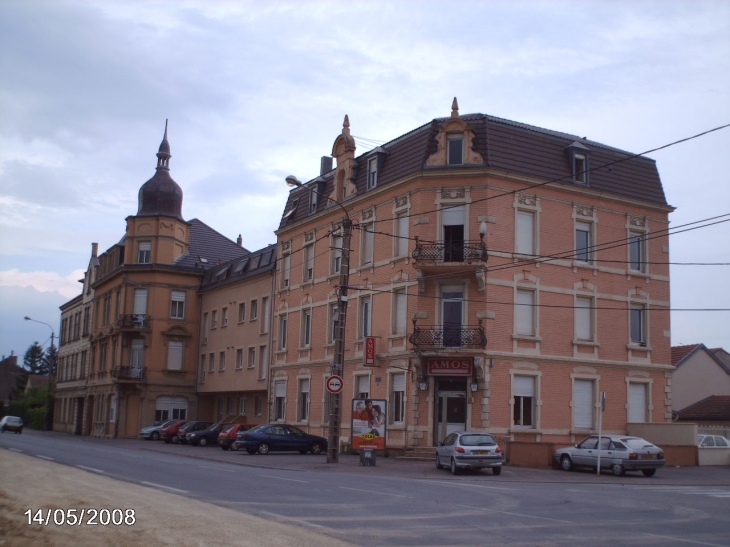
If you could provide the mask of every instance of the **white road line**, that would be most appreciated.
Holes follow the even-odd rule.
[[[724,498],[730,498],[730,493],[707,493],[707,495],[711,497]]]
[[[672,541],[689,543],[693,544],[709,546],[714,547],[726,547],[726,544],[721,544],[705,542],[693,540],[683,539],[678,537],[668,536],[663,536],[652,534],[646,533],[641,534],[647,536],[654,538],[666,539]]]
[[[51,461],[55,461],[54,459],[46,456],[36,454],[36,457],[46,460]]]
[[[20,453],[24,453],[20,450],[15,448],[9,448],[9,450],[15,452]]]
[[[190,493],[187,491],[178,489],[154,483],[143,481],[141,484],[155,488],[156,488],[168,491],[175,493],[185,494]]]
[[[219,471],[230,472],[236,472],[233,470],[229,469],[225,469],[214,467],[212,467],[200,465],[197,467],[208,469]]]
[[[105,475],[106,474],[104,471],[90,467],[89,467],[82,465],[76,465],[76,467],[81,469],[99,474]]]
[[[350,490],[367,493],[384,495],[398,497],[407,498],[412,496],[407,495],[403,495],[393,494],[377,491],[375,491],[360,489],[345,487],[338,487],[341,489]]]
[[[179,464],[186,463],[186,462],[177,461],[162,459],[155,459],[155,461],[167,463]]]
[[[309,483],[311,481],[300,480],[281,477],[258,474],[257,475],[257,476],[276,479],[281,480],[297,482],[305,483]]]
[[[423,480],[419,482],[427,483],[436,484],[443,486],[462,486],[467,487],[487,489],[502,490],[512,491],[515,489],[504,487],[490,486],[479,484],[466,483],[462,482],[454,481],[443,481],[427,480]]]
[[[528,518],[538,519],[564,523],[575,524],[571,521],[557,519],[517,513],[505,511],[502,511],[488,507],[484,507],[470,506],[461,504],[457,504],[457,506],[466,508],[471,509],[475,509],[489,512],[523,517]]]

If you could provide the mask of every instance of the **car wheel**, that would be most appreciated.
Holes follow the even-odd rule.
[[[323,446],[318,442],[314,442],[311,446],[311,452],[313,455],[317,455],[321,454],[323,450]]]
[[[249,453],[247,454],[252,454],[250,455],[256,454],[257,450],[252,448],[248,448],[245,450]]]
[[[651,477],[655,475],[656,471],[656,469],[646,469],[642,470],[642,472],[645,477]]]
[[[454,459],[453,458],[451,459],[450,468],[452,475],[457,475],[459,474],[459,470]]]
[[[178,436],[173,436],[171,440],[172,444],[179,444],[180,442],[180,440]]]
[[[570,457],[566,455],[560,459],[561,468],[566,471],[571,471],[573,468],[573,463]]]
[[[208,442],[206,438],[201,438],[199,442],[199,446],[203,447],[207,446]]]
[[[164,439],[164,441],[166,444],[170,444],[171,443],[171,439]]]
[[[265,455],[269,453],[269,445],[266,443],[260,443],[258,447],[258,453],[262,455]]]
[[[223,445],[221,445],[221,449],[225,451],[229,450],[230,447]]]
[[[493,467],[492,470],[493,474],[496,475],[500,475],[502,470],[502,467],[500,466],[498,467]]]
[[[615,476],[623,476],[625,475],[625,471],[622,465],[620,464],[613,464],[611,467],[612,474]]]
[[[230,448],[234,451],[238,451],[239,449],[239,448],[238,444],[234,443],[233,443]]]
[[[440,470],[443,469],[443,466],[440,461],[439,456],[437,453],[435,459],[436,469]]]
[[[151,440],[155,440],[155,441],[160,439],[160,437],[159,432],[153,432],[151,435]]]

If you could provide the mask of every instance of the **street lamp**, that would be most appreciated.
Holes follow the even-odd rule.
[[[343,210],[344,216],[341,222],[342,240],[340,274],[337,307],[337,324],[335,330],[335,347],[334,360],[331,364],[331,375],[342,376],[344,368],[345,338],[346,317],[348,297],[349,267],[350,255],[350,242],[352,222],[344,206],[338,201],[315,190],[310,190],[315,193],[338,205]],[[341,413],[341,394],[329,392],[330,421],[328,437],[327,463],[339,463],[339,449]],[[294,176],[289,174],[285,180],[290,187],[302,187],[303,183]]]
[[[46,414],[45,418],[46,422],[46,428],[49,430],[53,429],[51,405],[54,386],[55,371],[56,365],[52,360],[49,360],[49,381],[47,391],[47,395]],[[54,354],[55,347],[54,346],[55,332],[53,327],[49,324],[41,321],[35,320],[28,316],[24,316],[24,320],[39,323],[48,326],[51,330],[51,342],[50,359],[55,359]]]

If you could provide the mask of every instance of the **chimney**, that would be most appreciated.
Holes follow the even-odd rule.
[[[243,235],[239,234],[237,240],[237,245],[240,247],[242,247],[242,236]]]
[[[92,243],[92,257],[97,257],[98,249],[98,243]]]
[[[333,158],[330,156],[322,156],[321,159],[320,172],[320,176],[325,174],[329,172],[333,169]]]

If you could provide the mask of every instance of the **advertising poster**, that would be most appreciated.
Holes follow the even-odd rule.
[[[352,448],[356,450],[359,449],[385,449],[387,405],[387,401],[380,399],[352,399]]]

